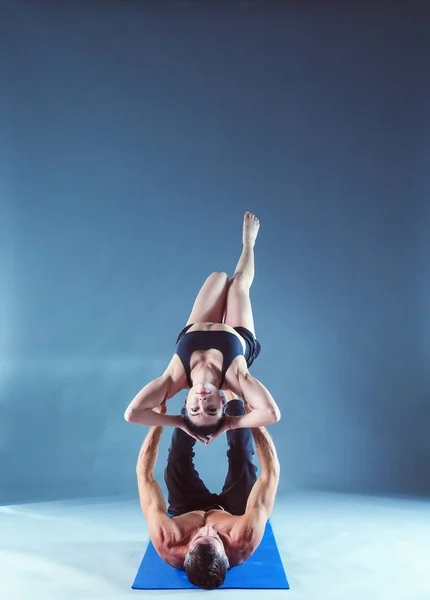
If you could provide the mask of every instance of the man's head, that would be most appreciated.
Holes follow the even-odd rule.
[[[205,589],[213,589],[222,585],[225,579],[229,564],[223,543],[214,528],[209,525],[207,525],[199,530],[191,541],[184,565],[187,577],[192,584]]]
[[[224,418],[224,411],[226,402],[223,396],[218,389],[212,384],[195,384],[189,391],[188,395],[185,400],[184,408],[182,414],[186,420],[189,428],[194,433],[205,435],[209,435],[215,433],[222,425]]]

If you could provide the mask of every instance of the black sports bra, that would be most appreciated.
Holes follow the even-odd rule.
[[[190,359],[193,352],[197,350],[204,350],[215,349],[221,351],[223,358],[223,362],[220,387],[221,388],[224,382],[226,372],[235,358],[240,355],[244,355],[243,347],[239,338],[231,332],[215,330],[209,331],[197,331],[185,333],[192,325],[184,329],[183,333],[176,345],[175,350],[183,365],[186,373],[188,385],[193,386],[190,373]]]

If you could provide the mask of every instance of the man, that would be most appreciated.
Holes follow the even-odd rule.
[[[174,430],[165,473],[169,505],[168,511],[160,488],[154,477],[154,473],[162,427],[152,427],[142,445],[137,465],[137,473],[141,506],[148,524],[150,538],[158,554],[168,563],[177,569],[185,569],[189,581],[197,586],[208,589],[219,587],[224,581],[228,568],[242,563],[253,554],[262,539],[267,521],[272,510],[279,480],[280,468],[274,444],[265,428],[245,429],[238,429],[227,432],[228,450],[228,472],[221,495],[210,493],[200,478],[193,464],[193,447],[196,441],[179,428]],[[236,416],[246,414],[244,403],[238,399],[230,399],[227,406],[227,415]],[[257,479],[253,457],[252,434],[256,445],[262,471],[261,476]],[[165,413],[165,404],[158,409]],[[232,396],[231,392],[225,392],[226,396]]]

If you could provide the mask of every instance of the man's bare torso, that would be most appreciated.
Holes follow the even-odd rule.
[[[252,555],[260,542],[264,532],[264,525],[258,524],[250,526],[249,521],[242,516],[235,516],[224,511],[215,509],[208,511],[193,511],[177,517],[168,518],[166,514],[158,525],[153,524],[150,528],[153,545],[161,558],[174,567],[182,569],[189,545],[191,541],[199,530],[206,525],[210,525],[215,529],[222,541],[231,566],[239,565]]]

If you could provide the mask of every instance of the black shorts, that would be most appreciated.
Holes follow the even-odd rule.
[[[234,330],[245,340],[246,346],[245,357],[248,368],[251,366],[255,359],[259,356],[261,349],[261,345],[250,330],[244,327],[234,327]]]

